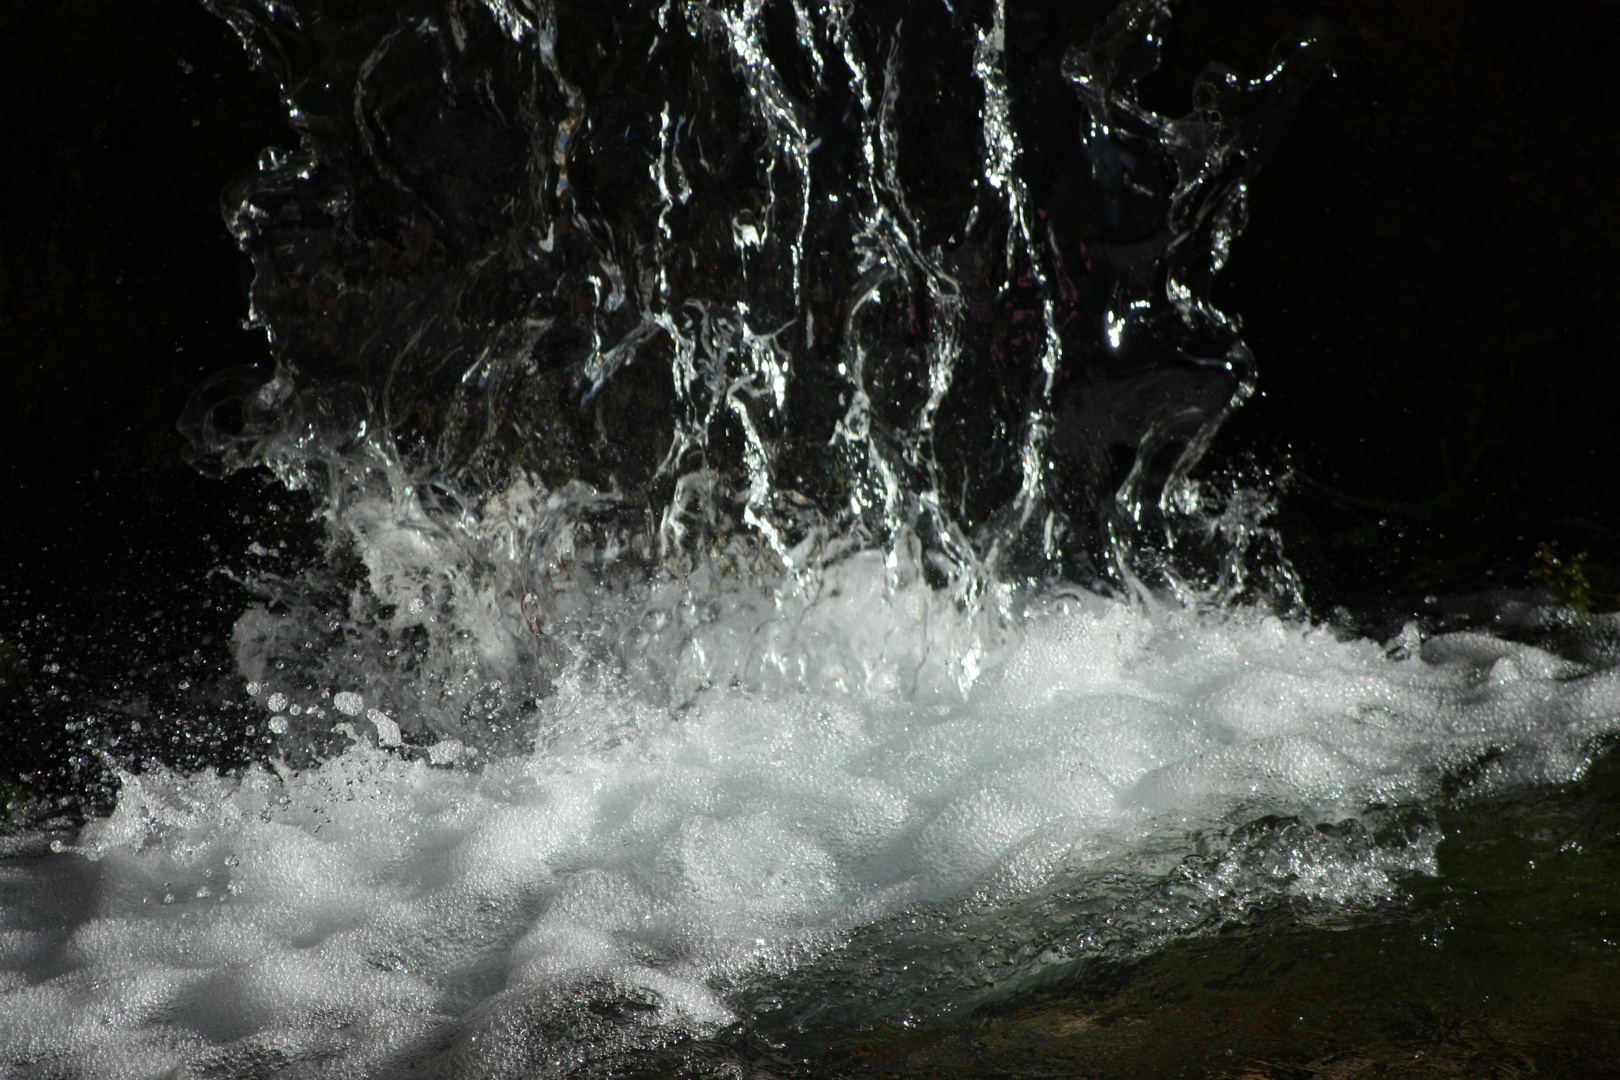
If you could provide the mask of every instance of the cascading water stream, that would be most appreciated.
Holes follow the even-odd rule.
[[[795,645],[783,609],[814,604],[829,568],[865,555],[885,560],[888,590],[917,582],[966,619],[929,620],[931,662],[965,690],[1010,640],[1019,590],[1066,582],[1112,593],[1221,605],[1244,595],[1298,611],[1298,589],[1261,524],[1266,502],[1247,490],[1220,492],[1190,475],[1224,416],[1253,389],[1252,363],[1231,320],[1208,303],[1208,286],[1242,221],[1246,181],[1323,60],[1319,30],[1279,49],[1274,70],[1250,82],[1212,66],[1200,80],[1189,117],[1165,119],[1134,103],[1135,82],[1154,67],[1162,4],[1126,4],[1066,51],[1047,45],[1027,70],[1010,70],[1004,8],[764,5],[631,8],[562,25],[549,7],[413,5],[344,20],[321,8],[220,4],[256,59],[283,83],[301,147],[271,152],[229,198],[231,227],[256,264],[252,311],[281,357],[273,378],[233,372],[199,394],[185,422],[201,460],[226,469],[259,462],[322,498],[334,537],[356,544],[391,632],[424,634],[450,680],[477,666],[521,698],[594,644],[597,663],[648,666],[680,696],[716,681],[849,682],[852,658],[829,664]],[[692,630],[742,603],[761,610],[767,646],[722,672]],[[1042,160],[1025,162],[1019,127],[1042,129]],[[290,646],[262,627],[265,656]],[[446,594],[428,579],[470,575]]]
[[[8,840],[32,858],[0,868],[0,1060],[20,1076],[395,1076],[776,1075],[840,1038],[951,1022],[1284,902],[1322,918],[1400,903],[1412,878],[1435,871],[1435,807],[1461,774],[1481,792],[1579,777],[1620,711],[1620,682],[1607,667],[1473,633],[1379,645],[1309,627],[1297,583],[1266,525],[1268,478],[1216,483],[1195,472],[1223,420],[1255,389],[1254,360],[1209,291],[1243,225],[1247,186],[1326,60],[1326,31],[1308,26],[1253,80],[1209,66],[1181,118],[1144,108],[1137,86],[1156,66],[1167,4],[1130,0],[1116,8],[784,0],[559,6],[537,0],[208,0],[280,85],[300,146],[270,150],[225,197],[227,224],[255,265],[251,317],[272,339],[277,370],[228,372],[199,391],[182,423],[199,465],[223,473],[259,465],[313,497],[330,539],[324,563],[247,582],[262,599],[235,624],[236,661],[276,751],[243,775],[129,774],[114,812],[70,836]]]

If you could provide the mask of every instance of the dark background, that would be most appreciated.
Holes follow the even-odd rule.
[[[1271,45],[1305,15],[1322,15],[1336,28],[1335,77],[1318,86],[1251,191],[1251,221],[1217,290],[1217,303],[1241,315],[1261,372],[1260,393],[1222,434],[1212,465],[1252,460],[1292,476],[1278,521],[1314,611],[1375,633],[1414,613],[1435,616],[1452,597],[1495,589],[1536,589],[1597,610],[1616,606],[1620,545],[1616,528],[1617,246],[1620,242],[1619,4],[1613,0],[1427,0],[1191,0],[1178,6],[1163,68],[1146,89],[1150,105],[1183,113],[1196,70],[1216,58],[1249,75],[1263,70]],[[257,475],[207,480],[186,465],[174,423],[192,388],[213,371],[269,360],[262,334],[245,332],[246,267],[220,220],[219,191],[267,145],[293,142],[272,84],[253,74],[229,29],[191,0],[0,0],[0,657],[0,801],[38,813],[75,789],[105,792],[100,745],[124,760],[223,765],[252,753],[251,723],[233,686],[227,635],[247,596],[223,573],[256,540],[292,564],[320,544],[306,503]]]
[[[1272,39],[1303,11],[1324,15],[1337,31],[1334,78],[1318,86],[1251,191],[1251,219],[1215,298],[1241,316],[1259,367],[1261,392],[1227,433],[1226,447],[1254,445],[1293,470],[1294,485],[1281,514],[1286,545],[1319,614],[1339,603],[1365,615],[1425,610],[1425,595],[1544,585],[1580,606],[1614,609],[1620,542],[1616,478],[1620,245],[1619,5],[1611,0],[1337,0],[1305,6],[1289,0],[1253,0],[1242,4],[1190,3],[1180,10],[1158,86],[1174,93],[1211,56],[1251,73],[1261,71]],[[1584,574],[1571,573],[1585,552]]]
[[[221,221],[219,194],[231,177],[252,166],[263,146],[293,140],[273,85],[250,71],[236,35],[194,0],[5,0],[0,5],[0,503],[0,798],[23,821],[58,809],[74,814],[78,791],[101,803],[112,793],[99,747],[136,766],[153,757],[179,765],[228,764],[249,752],[239,686],[232,686],[227,634],[247,595],[214,570],[251,543],[272,500],[284,510],[277,528],[312,541],[306,510],[258,476],[210,481],[187,466],[175,421],[192,388],[217,369],[269,361],[264,335],[243,330],[248,269]]]

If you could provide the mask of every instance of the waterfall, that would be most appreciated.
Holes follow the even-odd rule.
[[[1438,871],[1446,807],[1581,779],[1620,717],[1620,678],[1603,656],[1473,632],[1353,640],[1315,623],[1268,518],[1280,476],[1206,476],[1199,467],[1224,421],[1256,391],[1257,363],[1210,289],[1244,227],[1248,187],[1328,61],[1329,33],[1306,23],[1254,74],[1206,66],[1178,116],[1142,104],[1170,20],[1169,4],[740,0],[554,6],[549,0],[206,0],[280,89],[298,145],[270,148],[223,196],[226,223],[254,267],[249,318],[270,340],[275,367],[229,370],[198,389],[181,421],[196,466],[222,476],[261,466],[309,499],[326,540],[320,557],[255,573],[231,639],[259,758],[233,771],[119,768],[116,808],[72,831],[7,834],[0,872],[0,1062],[16,1076],[538,1077],[827,1075],[826,1050],[951,1027],[1279,909],[1326,924],[1399,909]]]

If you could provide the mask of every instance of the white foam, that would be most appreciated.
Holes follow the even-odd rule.
[[[952,946],[978,949],[972,992],[1093,946],[1059,924],[997,940],[996,922],[1029,898],[1128,873],[1140,890],[1180,873],[1202,918],[1283,892],[1339,904],[1395,893],[1400,873],[1432,868],[1432,839],[1394,848],[1334,844],[1311,829],[1186,870],[1195,833],[1270,811],[1331,823],[1373,805],[1430,799],[1443,772],[1504,748],[1493,767],[1501,783],[1566,779],[1582,767],[1582,739],[1615,726],[1620,682],[1612,672],[1583,673],[1545,652],[1472,634],[1426,642],[1422,659],[1391,661],[1379,646],[1258,617],[1217,622],[1183,614],[1156,617],[1103,601],[1069,601],[1030,622],[1021,646],[962,701],[866,686],[856,692],[705,690],[680,710],[564,687],[545,720],[558,735],[542,752],[453,769],[459,746],[411,762],[372,741],[398,741],[381,719],[345,754],[299,774],[256,771],[238,779],[163,773],[126,777],[116,811],[53,857],[0,865],[0,1061],[23,1072],[141,1078],[200,1072],[364,1076],[412,1066],[441,1074],[488,1069],[478,1032],[498,1032],[513,1069],[542,1073],[543,1045],[512,1058],[515,1032],[544,1044],[544,1026],[526,1020],[580,988],[649,1003],[632,1025],[703,1032],[746,1016],[751,988],[791,974],[862,965],[852,933],[875,955],[900,947],[904,912],[945,911],[970,896],[984,928]],[[934,1000],[896,964],[862,978],[899,1001]],[[881,611],[848,609],[848,633],[882,639]],[[354,717],[365,703],[353,693],[334,705]],[[1184,932],[1192,915],[1152,932]]]

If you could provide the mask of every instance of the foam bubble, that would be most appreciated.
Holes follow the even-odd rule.
[[[1355,820],[1372,806],[1432,800],[1443,772],[1492,757],[1483,784],[1567,780],[1583,767],[1585,739],[1616,724],[1620,677],[1577,669],[1542,650],[1472,634],[1426,641],[1421,659],[1391,660],[1379,646],[1260,617],[1214,620],[1073,600],[1031,619],[1020,647],[963,700],[864,686],[859,692],[705,689],[681,709],[564,685],[545,721],[565,736],[540,751],[458,768],[459,744],[402,757],[388,716],[366,713],[378,735],[309,770],[252,771],[237,779],[156,772],[126,777],[117,807],[58,854],[0,867],[0,1057],[9,1067],[122,1078],[196,1069],[247,1075],[264,1063],[312,1075],[373,1075],[411,1065],[446,1075],[492,1069],[479,1040],[499,1034],[515,1069],[562,1069],[588,1046],[624,1047],[652,1032],[706,1033],[735,1022],[812,1029],[895,1011],[941,1014],[1025,984],[1043,970],[1118,947],[1145,948],[1285,894],[1337,905],[1399,895],[1403,875],[1433,871],[1432,833],[1376,844]],[[881,637],[881,614],[849,609],[850,630]],[[365,702],[345,692],[332,705],[353,717]]]

